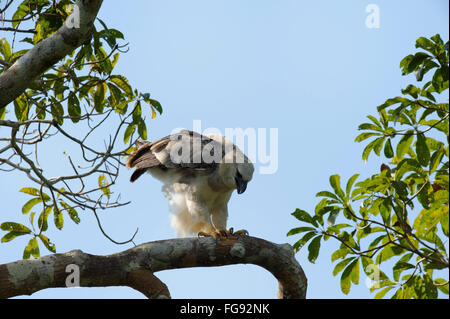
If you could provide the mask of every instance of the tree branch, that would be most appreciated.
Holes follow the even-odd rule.
[[[155,277],[153,273],[164,270],[194,267],[207,267],[249,263],[260,266],[271,272],[277,279],[279,283],[278,298],[289,299],[302,299],[306,298],[307,280],[301,267],[295,258],[292,247],[288,244],[278,245],[259,238],[244,236],[217,241],[213,238],[183,238],[157,241],[146,243],[116,254],[103,256],[91,255],[78,250],[66,253],[50,255],[34,259],[22,260],[6,264],[0,265],[0,298],[7,298],[25,294],[29,295],[43,289],[59,287],[66,287],[66,281],[71,272],[66,270],[69,265],[75,265],[79,270],[79,285],[85,287],[127,286],[139,291],[149,298],[170,298],[170,294],[165,284]]]
[[[75,4],[78,13],[79,21],[79,28],[70,26],[66,23],[52,35],[39,43],[21,57],[9,68],[0,74],[0,108],[4,107],[11,102],[18,96],[31,84],[34,79],[89,39],[91,35],[93,24],[103,0],[77,0]],[[69,19],[73,17],[69,16]]]

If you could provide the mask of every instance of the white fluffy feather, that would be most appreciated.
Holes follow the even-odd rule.
[[[230,152],[223,154],[222,161],[210,169],[206,169],[202,166],[197,167],[175,167],[164,154],[168,154],[173,146],[170,142],[163,143],[164,139],[148,144],[142,144],[149,149],[131,156],[127,164],[128,167],[136,167],[141,170],[145,169],[155,178],[163,183],[162,191],[169,202],[169,207],[171,214],[171,224],[178,234],[183,237],[202,232],[211,233],[217,230],[226,230],[228,214],[227,205],[233,191],[237,186],[236,175],[246,184],[252,179],[254,169],[253,165],[236,146],[232,147]],[[220,135],[208,136],[214,140],[225,144],[232,143]],[[245,158],[245,163],[229,163],[229,159],[234,159],[239,156]],[[144,158],[140,161],[153,164],[145,166],[138,166],[139,158]],[[183,131],[191,134],[195,134],[188,131]],[[159,154],[155,151],[157,147]]]

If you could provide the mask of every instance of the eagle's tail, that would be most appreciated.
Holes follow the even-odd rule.
[[[138,169],[134,171],[130,178],[130,182],[134,182],[136,180],[143,174],[146,172],[146,169]]]
[[[130,181],[133,182],[137,179],[143,174],[147,171],[147,169],[155,166],[155,164],[160,164],[157,160],[151,150],[152,142],[138,141],[137,140],[136,145],[139,148],[129,156],[127,160],[126,167],[131,168],[135,167],[136,169],[131,176]]]

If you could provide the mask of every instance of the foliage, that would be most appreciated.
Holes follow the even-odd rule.
[[[0,167],[4,176],[10,171],[23,173],[30,179],[30,185],[25,185],[19,191],[30,196],[22,206],[21,213],[28,216],[28,226],[15,222],[2,222],[0,229],[7,232],[1,239],[2,243],[8,242],[19,236],[31,236],[23,254],[23,258],[40,256],[39,241],[51,252],[56,252],[56,245],[45,235],[49,227],[49,219],[52,215],[55,228],[62,230],[67,219],[77,224],[81,221],[79,210],[91,210],[98,219],[96,210],[126,205],[113,197],[112,187],[117,177],[124,156],[132,150],[132,146],[137,138],[147,139],[147,125],[146,114],[153,118],[162,113],[161,103],[151,98],[149,93],[143,93],[132,87],[127,78],[114,72],[120,56],[126,46],[117,44],[125,37],[120,31],[106,26],[102,20],[97,19],[99,23],[92,31],[91,39],[55,65],[47,70],[27,89],[9,105],[0,109],[0,126],[4,135],[9,128],[11,133],[0,137]],[[63,24],[71,12],[74,1],[24,0],[14,9],[10,0],[0,12],[0,18],[5,26],[0,29],[9,31],[9,37],[0,38],[0,75],[37,44],[54,34]],[[65,153],[70,173],[51,177],[46,176],[46,168],[41,166],[38,160],[38,146],[44,143],[62,143],[78,146],[81,152],[73,154]],[[103,139],[105,146],[103,151],[99,145],[99,137]],[[10,12],[10,20],[4,16]]]
[[[438,100],[442,93],[449,89],[449,43],[444,43],[438,34],[429,39],[422,37],[416,41],[416,47],[423,50],[405,57],[399,64],[404,76],[413,72],[420,83],[427,75],[431,77],[422,87],[411,84],[402,90],[402,96],[391,98],[377,108],[377,116],[366,116],[370,121],[359,126],[360,133],[354,141],[359,142],[372,138],[363,151],[362,158],[366,162],[372,152],[389,162],[381,165],[380,171],[365,179],[357,181],[360,174],[353,175],[345,184],[341,184],[340,175],[332,175],[329,180],[332,190],[318,192],[316,196],[322,198],[312,214],[298,208],[292,215],[307,225],[291,229],[287,236],[303,234],[293,247],[298,251],[308,243],[308,260],[313,264],[318,256],[322,242],[332,238],[340,242],[340,247],[331,254],[331,261],[337,263],[333,271],[334,276],[341,274],[341,291],[347,295],[352,284],[359,284],[361,269],[372,281],[371,292],[377,291],[375,298],[381,298],[394,288],[393,298],[437,298],[439,290],[446,294],[450,293],[448,279],[435,278],[436,270],[448,269],[449,201],[449,104]],[[381,271],[380,264],[392,261],[392,277]]]

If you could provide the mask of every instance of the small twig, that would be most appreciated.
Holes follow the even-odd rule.
[[[9,27],[0,27],[0,30],[5,31],[10,31],[24,33],[30,33],[35,34],[38,32],[34,29],[23,30],[21,29],[17,29]]]
[[[5,61],[1,59],[0,60],[0,64],[8,68],[13,65],[12,64],[12,63]]]
[[[134,242],[133,241],[139,229],[138,227],[132,237],[128,240],[123,242],[120,242],[116,241],[106,234],[106,232],[104,231],[99,218],[95,209],[91,209],[94,214],[95,217],[100,230],[104,236],[112,242],[118,245],[121,245],[126,244],[132,242],[134,245]]]

